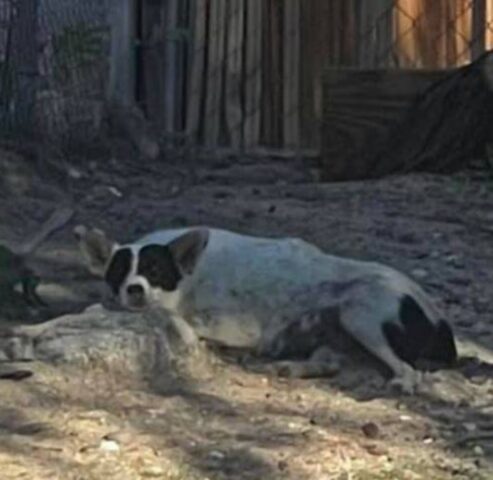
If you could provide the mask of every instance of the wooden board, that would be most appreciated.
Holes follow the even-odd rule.
[[[262,24],[263,28],[262,61],[262,90],[263,96],[262,103],[261,136],[261,142],[265,145],[274,146],[278,146],[282,145],[282,111],[283,91],[282,78],[280,74],[282,70],[282,8],[283,4],[277,0],[264,0],[262,4],[263,8],[263,15]]]
[[[263,0],[246,0],[247,12],[246,47],[245,85],[244,138],[244,146],[248,147],[259,145],[260,135],[261,105],[262,99],[262,4]]]
[[[147,117],[161,132],[165,123],[165,119],[169,114],[169,109],[165,101],[165,92],[166,58],[164,54],[165,36],[166,29],[164,23],[164,8],[162,4],[145,0],[141,6],[140,45],[138,59],[137,92],[137,101],[142,107]]]
[[[204,77],[205,69],[206,47],[206,30],[208,11],[208,3],[204,0],[192,0],[192,4],[191,8],[192,12],[193,36],[191,50],[189,54],[189,69],[190,73],[188,85],[186,124],[186,129],[187,135],[192,142],[198,142],[201,132],[201,114],[205,89],[205,81]]]
[[[284,0],[284,7],[283,44],[284,53],[283,64],[283,99],[284,147],[300,148],[300,117],[301,113],[300,100],[300,21],[301,15],[300,0]]]
[[[164,6],[165,10],[164,47],[164,82],[165,86],[164,97],[164,133],[168,135],[172,134],[176,132],[175,124],[176,108],[180,105],[177,98],[178,66],[178,52],[177,45],[178,39],[176,34],[178,26],[178,0],[167,0]]]
[[[323,132],[323,145],[322,160],[325,178],[332,180],[363,178],[371,175],[374,166],[368,164],[370,158],[385,142],[389,127],[400,119],[417,95],[437,80],[444,78],[449,70],[367,70],[363,71],[355,69],[327,69],[324,75],[323,92],[324,99]]]
[[[136,29],[137,24],[136,15],[137,9],[136,4],[136,0],[123,0],[112,6],[111,17],[111,43],[110,66],[110,76],[108,94],[110,100],[126,106],[132,105],[135,101],[136,81],[136,70],[135,51]]]
[[[230,0],[228,3],[228,16],[229,20],[226,59],[227,66],[226,75],[226,103],[225,107],[227,132],[229,139],[230,147],[241,147],[243,143],[243,124],[242,87],[244,31],[245,13],[245,0]]]
[[[204,124],[204,138],[206,146],[216,146],[220,143],[221,124],[222,114],[223,80],[225,64],[225,55],[226,7],[226,0],[211,0],[209,23],[207,75],[207,86],[205,91],[206,97],[206,102]]]

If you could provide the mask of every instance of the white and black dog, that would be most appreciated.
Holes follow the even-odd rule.
[[[100,231],[87,229],[81,226],[76,229],[79,244],[93,272],[103,276],[112,293],[125,308],[139,310],[156,305],[166,310],[175,321],[186,342],[194,342],[198,337],[218,342],[230,347],[245,347],[274,359],[309,357],[326,344],[335,324],[388,366],[394,374],[393,383],[408,391],[413,391],[419,382],[420,373],[415,366],[423,359],[441,367],[452,366],[458,357],[453,332],[428,295],[412,280],[403,274],[382,264],[359,261],[329,255],[305,241],[294,238],[277,239],[248,236],[212,228],[201,227],[156,231],[130,244],[120,245],[112,242]],[[328,311],[331,315],[313,315],[317,312]]]

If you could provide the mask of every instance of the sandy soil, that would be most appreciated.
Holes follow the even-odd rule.
[[[141,478],[210,479],[493,479],[493,372],[487,365],[473,359],[463,361],[457,371],[443,372],[435,392],[411,398],[388,395],[378,366],[361,358],[347,360],[340,375],[331,379],[305,380],[282,379],[251,373],[241,366],[234,355],[211,355],[209,362],[191,366],[179,378],[165,371],[162,378],[147,378],[108,370],[99,364],[83,368],[30,364],[36,375],[19,382],[2,380],[0,424],[0,479],[137,479]],[[493,180],[484,175],[471,173],[446,177],[415,175],[375,181],[340,184],[316,183],[316,170],[300,161],[240,159],[202,156],[191,162],[177,157],[154,163],[136,162],[124,157],[89,162],[60,172],[4,152],[0,155],[4,174],[0,194],[0,239],[13,245],[27,235],[61,202],[70,202],[77,208],[76,222],[100,226],[119,240],[126,240],[158,227],[205,224],[266,236],[290,235],[302,237],[336,254],[387,262],[417,278],[441,303],[459,335],[468,340],[472,353],[487,361],[493,357]],[[72,223],[43,246],[30,261],[45,279],[39,292],[51,306],[47,311],[9,319],[3,318],[3,323],[30,322],[66,312],[76,312],[99,299],[99,283],[84,270],[71,235]]]

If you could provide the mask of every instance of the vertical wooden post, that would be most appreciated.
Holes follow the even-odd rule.
[[[284,131],[284,147],[300,147],[300,68],[300,0],[285,0],[283,38],[284,36],[283,48],[284,52],[283,73],[283,80],[284,100],[283,109]]]
[[[206,105],[204,123],[205,141],[207,145],[212,146],[218,145],[220,140],[223,99],[223,81],[225,64],[225,38],[226,20],[225,16],[226,10],[226,0],[210,0],[211,2],[209,21],[208,60],[206,99]]]
[[[245,80],[244,141],[245,147],[251,147],[258,146],[260,139],[260,126],[262,103],[262,2],[265,0],[246,0],[247,9],[246,40],[246,59],[244,76]]]
[[[113,0],[111,7],[111,36],[110,71],[109,87],[108,96],[110,100],[125,106],[130,106],[135,102],[136,84],[136,57],[135,53],[136,41],[137,11],[137,4],[138,0]]]
[[[356,6],[358,23],[358,43],[357,41],[358,55],[357,66],[363,68],[383,68],[391,66],[392,62],[392,53],[390,46],[392,45],[393,37],[392,27],[393,23],[393,8],[396,0],[374,0],[370,2],[363,0],[359,0]]]
[[[226,58],[227,67],[226,74],[226,122],[229,139],[231,146],[237,148],[243,146],[243,128],[244,114],[242,106],[243,53],[244,35],[245,0],[230,0],[228,3],[228,11],[229,23],[227,43]]]
[[[189,74],[187,102],[186,128],[187,134],[192,140],[198,141],[201,131],[201,114],[205,92],[205,80],[204,76],[206,69],[207,25],[208,7],[206,0],[192,0],[191,8],[192,12],[193,38],[191,47],[189,53]]]
[[[486,17],[487,27],[485,43],[485,48],[488,49],[492,49],[493,47],[493,0],[487,0],[487,8]]]
[[[178,40],[177,33],[178,11],[178,0],[166,0],[165,15],[165,44],[164,49],[165,77],[164,81],[165,85],[164,114],[164,129],[166,134],[171,134],[175,133],[175,123],[176,109],[179,104],[176,97],[177,91],[176,85],[177,79],[177,63],[178,59],[177,52],[177,44]]]
[[[37,40],[39,0],[18,0],[16,3],[16,12],[13,23],[12,32],[12,59],[16,83],[14,103],[15,107],[15,118],[16,128],[24,129],[30,132],[34,126],[34,109],[36,101],[36,97],[38,77],[38,49]]]
[[[487,19],[486,0],[474,0],[472,4],[472,34],[471,57],[472,61],[476,60],[480,56],[485,52],[486,42],[486,25]]]

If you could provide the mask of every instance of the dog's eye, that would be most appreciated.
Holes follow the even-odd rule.
[[[157,266],[153,265],[148,268],[145,276],[147,277],[150,283],[158,282],[160,278],[160,274],[159,269]]]

